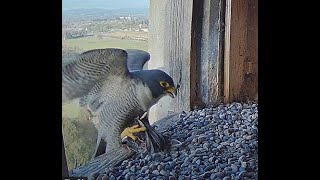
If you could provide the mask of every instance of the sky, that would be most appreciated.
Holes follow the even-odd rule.
[[[149,8],[149,0],[62,0],[62,8],[63,10],[81,8],[100,8],[111,9],[130,8]]]

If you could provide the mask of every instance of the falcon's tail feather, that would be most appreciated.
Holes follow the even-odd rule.
[[[107,168],[111,167],[120,163],[134,154],[135,153],[123,147],[121,147],[110,151],[106,153],[96,157],[84,165],[71,170],[70,175],[70,177],[74,176],[81,177],[88,177],[88,179],[95,179],[104,174],[106,169]]]

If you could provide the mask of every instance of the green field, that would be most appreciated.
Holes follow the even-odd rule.
[[[106,37],[99,39],[96,37],[83,37],[85,38],[80,38],[63,40],[63,43],[68,46],[73,47],[77,47],[84,50],[89,50],[99,48],[111,48],[109,47],[118,48],[125,48],[123,49],[131,48],[144,50],[148,50],[148,46],[147,41],[143,41],[126,39],[122,39]]]

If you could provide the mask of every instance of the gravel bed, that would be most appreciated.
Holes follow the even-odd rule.
[[[207,108],[181,113],[176,121],[172,122],[168,128],[161,134],[182,142],[168,150],[162,152],[158,152],[151,155],[140,153],[129,159],[124,161],[119,165],[115,167],[107,169],[105,174],[100,175],[98,179],[103,179],[117,180],[121,179],[134,180],[159,180],[163,179],[170,180],[197,179],[213,179],[217,180],[244,179],[258,179],[258,104],[253,103],[249,104],[235,103],[225,105],[220,105],[214,108]]]

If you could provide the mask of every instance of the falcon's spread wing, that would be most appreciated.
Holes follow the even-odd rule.
[[[150,59],[150,54],[147,52],[142,50],[130,49],[126,49],[127,53],[128,53],[127,66],[129,71],[143,70],[143,67],[146,62]]]
[[[107,49],[98,49],[85,52],[78,56],[76,60],[62,67],[62,98],[63,102],[73,99],[81,97],[87,94],[95,85],[104,80],[110,75],[116,75],[123,78],[128,78],[127,57],[127,53],[125,50],[109,48]]]

